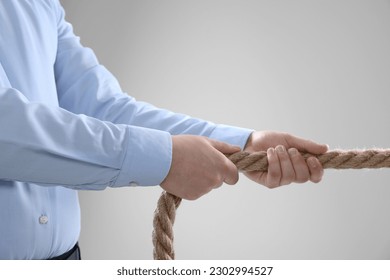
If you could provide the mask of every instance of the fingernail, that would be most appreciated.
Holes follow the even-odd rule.
[[[233,145],[231,146],[232,150],[241,151],[241,147],[239,146]]]
[[[280,145],[276,147],[276,151],[279,153],[284,153],[286,150],[284,146]]]
[[[294,156],[298,154],[298,150],[295,148],[290,148],[288,151],[288,153],[291,155],[289,156]]]
[[[267,154],[269,155],[273,155],[275,153],[275,149],[274,148],[270,148],[267,150]]]

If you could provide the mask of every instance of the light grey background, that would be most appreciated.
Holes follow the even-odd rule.
[[[361,0],[303,1],[277,0],[261,1],[239,0],[162,1],[152,0],[62,0],[68,19],[73,25],[83,44],[92,48],[100,60],[119,80],[124,91],[137,98],[168,109],[217,122],[263,130],[281,130],[328,144],[332,148],[357,148],[390,147],[389,119],[390,83],[390,2],[382,0]],[[174,231],[177,259],[390,259],[390,170],[354,171],[327,171],[321,184],[292,185],[274,190],[269,190],[251,182],[243,176],[235,187],[225,186],[194,202],[185,201],[179,209]],[[110,189],[100,192],[80,192],[82,212],[82,232],[80,241],[84,259],[152,259],[151,231],[153,214],[161,189],[157,187]]]

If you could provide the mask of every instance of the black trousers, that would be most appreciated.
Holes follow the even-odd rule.
[[[81,260],[80,248],[79,247],[77,242],[76,245],[70,250],[59,256],[49,259],[50,260]]]

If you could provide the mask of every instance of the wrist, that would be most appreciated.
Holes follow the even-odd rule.
[[[248,152],[253,150],[253,133],[255,132],[252,132],[248,137],[243,149],[243,151],[248,151]]]

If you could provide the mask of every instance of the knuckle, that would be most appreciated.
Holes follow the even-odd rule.
[[[306,182],[310,179],[310,175],[309,172],[303,172],[305,173],[300,172],[302,173],[297,173],[296,175],[295,182],[299,183],[303,183]]]
[[[266,187],[270,189],[273,189],[279,187],[279,184],[271,183],[266,186]]]
[[[202,196],[200,195],[190,195],[188,199],[186,200],[193,201],[194,201],[200,198]]]
[[[223,178],[221,174],[219,174],[215,176],[214,177],[210,182],[211,186],[215,186],[218,187],[222,185],[223,183]]]
[[[279,185],[279,181],[269,180],[268,179],[265,185],[267,188],[272,189],[278,187],[279,187],[280,183]]]
[[[322,179],[322,177],[312,177],[310,180],[314,183],[319,183]]]
[[[294,181],[296,178],[295,173],[291,172],[287,173],[283,176],[283,178],[284,176],[283,181],[289,182],[289,183]]]
[[[308,181],[310,179],[307,177],[296,177],[295,182],[298,183],[304,183]]]
[[[281,177],[281,173],[280,170],[276,169],[269,169],[268,171],[268,175],[273,178],[279,178]]]
[[[193,201],[199,198],[201,195],[191,192],[189,193],[188,193],[184,195],[183,196],[184,199],[191,201]]]

